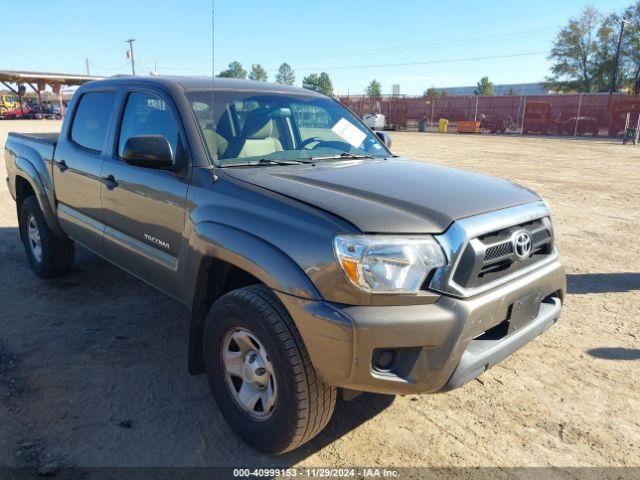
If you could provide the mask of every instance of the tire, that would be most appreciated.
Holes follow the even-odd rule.
[[[33,195],[23,201],[20,209],[19,222],[20,234],[28,260],[34,272],[44,278],[51,278],[61,276],[69,272],[73,266],[75,251],[75,246],[73,241],[67,237],[56,236],[48,226],[37,200]],[[38,249],[33,240],[34,227],[40,242]]]
[[[336,389],[325,384],[314,369],[302,339],[293,321],[272,291],[264,285],[254,285],[229,292],[216,301],[210,311],[205,322],[203,342],[204,362],[211,390],[226,421],[237,434],[256,449],[271,454],[281,454],[294,449],[315,437],[328,423],[334,410],[336,399]],[[241,405],[239,392],[247,385],[253,385],[243,377],[233,376],[225,365],[225,353],[230,356],[238,355],[234,346],[236,337],[241,339],[235,346],[248,343],[242,336],[249,332],[251,344],[258,349],[243,353],[241,348],[237,349],[244,360],[243,367],[251,360],[252,352],[258,352],[258,358],[266,357],[265,364],[269,380],[262,379],[260,399],[250,413],[246,406]],[[272,408],[267,410],[262,400],[264,394],[268,399],[271,389],[275,392]],[[254,367],[249,363],[249,371]],[[242,369],[242,375],[248,374]]]

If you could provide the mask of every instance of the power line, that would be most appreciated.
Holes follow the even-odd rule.
[[[463,46],[469,44],[486,43],[486,42],[502,40],[550,31],[556,31],[561,27],[559,26],[530,30],[526,30],[482,36],[464,38],[456,40],[450,40],[437,42],[415,43],[410,43],[382,48],[364,50],[344,51],[334,54],[313,56],[316,59],[323,59],[344,58],[354,56],[378,56],[385,53],[394,53],[400,51],[405,51],[409,49],[438,47],[447,46]],[[309,55],[306,56],[289,58],[290,61],[303,60],[309,59]]]
[[[205,74],[209,75],[211,72],[211,68],[195,68],[178,66],[174,66],[166,65],[163,62],[162,67],[162,72],[169,71],[177,71],[181,72],[185,71]]]
[[[101,70],[115,71],[124,69],[129,65],[126,63],[120,66],[116,67],[107,67],[97,64],[94,62],[88,59],[88,63],[94,67],[95,67]]]
[[[499,55],[479,57],[472,57],[452,59],[432,60],[412,62],[393,63],[383,64],[354,65],[326,67],[310,67],[296,68],[297,71],[324,71],[341,70],[356,69],[375,68],[398,67],[436,64],[469,62],[476,61],[510,58],[539,55],[549,53],[545,49],[543,51],[538,51],[503,55]]]

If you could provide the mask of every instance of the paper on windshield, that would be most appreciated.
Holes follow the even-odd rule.
[[[358,148],[362,143],[366,137],[366,133],[365,133],[343,117],[333,126],[332,131],[347,142],[354,147]]]

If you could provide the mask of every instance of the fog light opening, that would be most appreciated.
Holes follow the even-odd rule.
[[[389,371],[393,364],[396,358],[397,354],[395,350],[391,349],[379,349],[374,352],[373,359],[373,365],[376,370],[383,371]]]

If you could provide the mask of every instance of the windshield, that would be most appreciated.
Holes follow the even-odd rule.
[[[368,130],[361,121],[339,103],[328,98],[301,94],[240,91],[236,92],[218,91],[213,95],[211,91],[194,91],[186,93],[205,141],[210,158],[216,165],[227,166],[276,162],[293,163],[318,159],[349,157],[388,157],[390,153],[377,137]],[[212,96],[215,104],[212,110]]]

